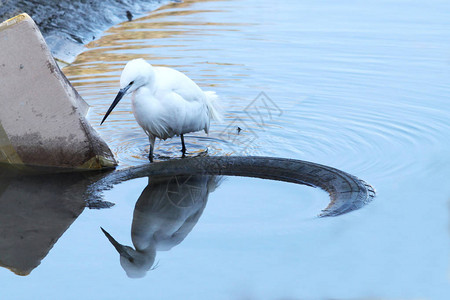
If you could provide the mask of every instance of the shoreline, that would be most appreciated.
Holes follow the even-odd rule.
[[[86,50],[85,45],[103,36],[105,31],[109,28],[122,22],[129,20],[129,17],[136,18],[155,10],[171,2],[167,0],[159,0],[147,1],[143,0],[129,1],[110,0],[97,2],[71,1],[66,0],[60,1],[42,0],[39,5],[31,1],[7,1],[0,6],[0,22],[5,21],[21,13],[26,13],[30,15],[38,26],[44,37],[54,57],[62,67],[73,62],[78,55]]]

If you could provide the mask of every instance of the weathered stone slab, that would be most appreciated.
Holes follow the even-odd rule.
[[[26,14],[22,14],[0,24],[0,163],[21,164],[56,167],[90,169],[98,169],[115,166],[116,162],[113,155],[107,145],[89,124],[85,118],[88,106],[74,89],[56,64],[38,28],[32,19]]]

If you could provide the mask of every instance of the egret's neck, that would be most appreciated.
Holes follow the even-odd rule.
[[[156,249],[155,245],[153,241],[152,241],[146,246],[148,247],[142,248],[136,248],[136,252],[137,251],[141,253],[146,256],[148,256],[155,255]]]
[[[133,97],[139,96],[141,94],[146,94],[148,93],[153,94],[155,89],[155,84],[154,80],[147,82],[136,89],[133,93]]]
[[[140,88],[147,88],[152,91],[153,91],[156,85],[155,82],[155,69],[151,66],[149,66],[145,71],[144,79]]]

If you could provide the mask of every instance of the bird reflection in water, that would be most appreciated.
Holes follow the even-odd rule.
[[[131,235],[134,248],[120,244],[106,231],[101,229],[120,255],[120,263],[129,278],[140,278],[145,276],[147,272],[152,269],[155,261],[156,251],[168,251],[183,241],[197,223],[206,205],[209,194],[215,190],[220,184],[222,176],[199,175],[181,176],[169,177],[149,177],[148,184],[140,196],[135,206],[131,231]]]

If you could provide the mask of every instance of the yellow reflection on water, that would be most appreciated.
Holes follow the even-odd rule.
[[[196,9],[192,6],[197,2],[213,2],[217,0],[199,1],[195,0],[181,2],[176,2],[163,6],[144,17],[119,24],[107,30],[103,36],[86,45],[87,51],[81,53],[71,65],[65,67],[63,71],[71,80],[75,86],[83,85],[83,78],[88,76],[90,81],[85,83],[89,85],[94,78],[109,81],[118,75],[107,75],[108,72],[119,72],[127,61],[138,58],[143,58],[156,64],[174,67],[183,67],[182,54],[178,52],[187,47],[193,35],[210,36],[218,31],[229,30],[235,31],[237,27],[247,25],[239,23],[201,22],[201,14],[206,13],[224,12],[219,10]],[[203,63],[218,65],[233,65],[227,62],[214,62],[208,61]],[[164,63],[154,62],[164,60]],[[102,82],[95,80],[96,83]]]

